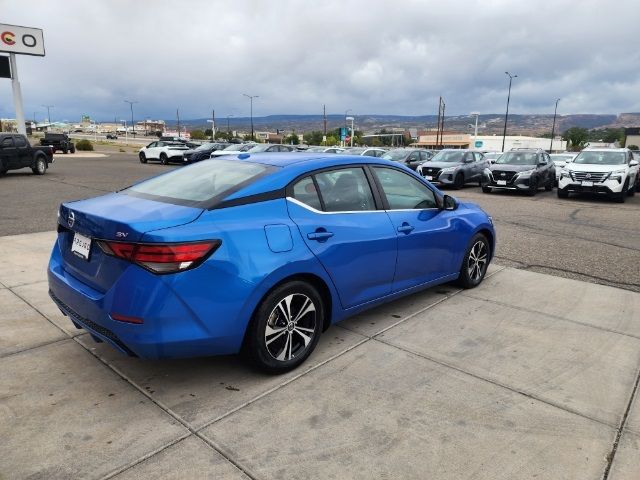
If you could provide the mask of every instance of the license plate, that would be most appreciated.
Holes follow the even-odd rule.
[[[434,180],[433,179],[433,176],[427,175],[426,174],[425,178],[430,181]]]
[[[592,187],[593,185],[593,181],[582,181],[582,186],[588,187]]]
[[[91,246],[91,238],[85,236],[76,232],[74,235],[73,242],[71,248],[72,253],[76,255],[85,260],[89,260],[89,254]]]
[[[497,183],[499,185],[506,186],[507,182],[506,180],[498,180]]]

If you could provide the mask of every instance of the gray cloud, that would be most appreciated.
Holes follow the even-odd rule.
[[[84,112],[100,119],[129,118],[124,98],[138,100],[136,116],[172,118],[179,106],[183,118],[206,117],[214,106],[218,115],[249,116],[249,104],[242,92],[261,96],[254,102],[254,116],[282,113],[320,113],[324,102],[329,112],[339,113],[351,108],[355,113],[436,114],[438,95],[445,97],[448,114],[464,114],[474,110],[486,113],[503,112],[508,82],[504,70],[517,73],[512,92],[513,113],[549,113],[556,98],[561,96],[560,113],[611,113],[640,111],[640,50],[637,43],[640,6],[636,0],[604,1],[543,0],[535,1],[496,0],[439,2],[431,1],[278,1],[188,1],[180,2],[45,0],[27,2],[0,0],[1,22],[44,28],[47,56],[43,58],[21,56],[18,60],[27,117],[44,118],[43,104],[54,104],[53,118],[75,120]],[[9,80],[0,81],[0,116],[14,116]]]

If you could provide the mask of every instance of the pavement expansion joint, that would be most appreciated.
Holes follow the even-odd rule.
[[[620,335],[640,340],[640,336],[616,330],[595,325],[580,321],[542,312],[524,307],[502,302],[496,300],[488,299],[476,296],[471,293],[464,292],[460,295],[479,301],[493,304],[537,315],[590,328],[604,332]]]
[[[607,456],[606,455],[607,463],[603,476],[603,480],[608,480],[610,473],[617,451],[621,437],[624,431],[627,420],[635,398],[637,394],[640,381],[640,370],[636,376],[635,382],[624,413],[616,432],[616,436],[611,450]]]
[[[416,356],[461,373],[504,389],[558,409],[602,425],[615,429],[617,427],[606,422],[589,416],[574,410],[547,400],[540,398],[533,394],[526,391],[517,389],[474,373],[467,371],[461,368],[440,360],[404,347],[399,346],[379,338],[374,338],[372,340]]]

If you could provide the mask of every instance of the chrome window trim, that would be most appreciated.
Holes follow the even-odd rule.
[[[420,209],[392,209],[388,210],[382,209],[370,210],[348,211],[344,211],[330,212],[320,211],[292,197],[287,196],[286,199],[287,200],[314,213],[321,214],[347,214],[370,213],[378,213],[401,212],[416,212],[434,210],[441,210],[437,207],[435,207]]]

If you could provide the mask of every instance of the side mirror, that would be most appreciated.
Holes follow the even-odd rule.
[[[458,208],[458,204],[456,200],[452,197],[448,195],[445,195],[443,199],[443,209],[446,210],[450,210],[452,211],[457,209]]]
[[[630,161],[629,166],[635,166],[639,165],[639,163],[636,159]]]

